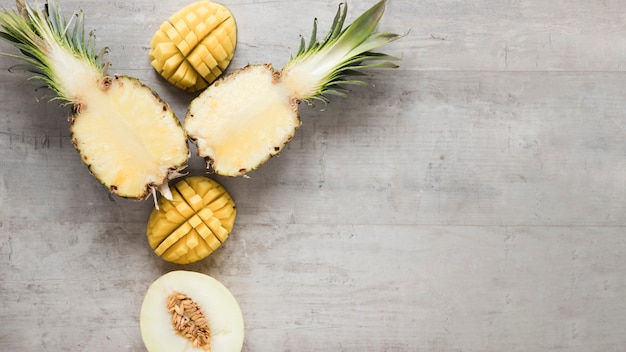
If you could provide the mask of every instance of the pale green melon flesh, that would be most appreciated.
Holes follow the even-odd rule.
[[[167,307],[167,301],[170,294],[181,293],[194,300],[202,310],[210,329],[210,352],[240,352],[243,346],[244,336],[244,324],[242,312],[234,296],[222,283],[207,275],[190,271],[178,270],[165,274],[153,282],[147,291],[142,304],[140,314],[140,332],[146,348],[149,352],[153,352],[204,351],[199,347],[194,347],[191,342],[172,327],[171,320],[172,316]]]

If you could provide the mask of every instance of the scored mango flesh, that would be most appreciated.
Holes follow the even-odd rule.
[[[170,83],[183,90],[193,92],[206,88],[222,74],[226,69],[233,57],[237,41],[237,29],[235,20],[229,9],[221,4],[208,1],[199,1],[182,8],[161,25],[154,35],[150,45],[149,58],[154,69]]]
[[[233,227],[236,216],[236,209],[234,201],[225,188],[215,181],[201,176],[193,176],[180,181],[171,188],[173,200],[169,200],[163,197],[158,200],[158,209],[154,208],[148,220],[147,231],[147,236],[149,244],[155,253],[167,261],[179,264],[189,264],[205,258],[216,250],[228,237]]]

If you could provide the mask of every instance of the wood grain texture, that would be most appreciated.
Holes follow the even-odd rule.
[[[621,1],[470,1],[390,0],[379,30],[408,34],[384,50],[401,58],[399,70],[368,72],[374,87],[354,88],[349,99],[333,99],[328,106],[301,107],[303,125],[283,153],[245,179],[211,176],[227,188],[237,203],[238,217],[232,235],[222,248],[202,262],[183,267],[167,264],[150,252],[144,229],[153,202],[136,202],[110,196],[82,164],[68,137],[67,108],[46,102],[46,90],[34,90],[22,72],[8,71],[17,61],[0,55],[0,297],[4,303],[0,308],[0,351],[143,351],[139,330],[139,309],[147,286],[160,275],[179,268],[210,274],[225,283],[241,303],[246,325],[245,351],[426,351],[430,352],[537,351],[624,351],[626,315],[626,14]],[[110,46],[111,71],[135,76],[158,92],[182,119],[193,95],[181,92],[162,81],[147,60],[149,40],[160,23],[187,2],[61,0],[68,13],[79,7],[85,11],[88,29],[96,29],[98,46]],[[252,63],[271,62],[280,68],[297,48],[300,33],[307,39],[315,16],[322,31],[329,26],[338,1],[242,1],[224,2],[238,19],[239,43],[230,70]],[[349,3],[351,20],[373,3],[357,0]],[[202,159],[192,156],[190,174],[204,174]],[[16,52],[2,41],[0,52]],[[0,0],[0,6],[13,7],[11,0]]]

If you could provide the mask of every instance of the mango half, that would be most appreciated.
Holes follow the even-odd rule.
[[[239,305],[232,293],[219,281],[205,274],[188,271],[180,270],[170,272],[158,278],[151,284],[146,293],[140,310],[140,325],[141,335],[146,349],[150,352],[241,352],[244,339],[244,322],[242,313]]]
[[[214,81],[225,71],[233,57],[237,41],[237,29],[234,17],[229,9],[223,4],[202,0],[193,3],[181,9],[164,22],[155,33],[150,44],[149,58],[154,69],[170,83],[183,90],[193,92],[204,89]]]
[[[193,176],[179,181],[171,188],[172,200],[161,197],[158,202],[158,207],[152,210],[148,222],[146,231],[148,242],[151,247],[158,256],[167,261],[179,264],[189,264],[205,258],[216,250],[227,239],[233,228],[236,216],[236,207],[232,198],[225,188],[215,181],[204,176]]]

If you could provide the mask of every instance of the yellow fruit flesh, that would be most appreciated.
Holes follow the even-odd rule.
[[[170,17],[168,21],[164,22],[152,38],[149,55],[153,68],[169,82],[179,88],[191,92],[200,90],[205,88],[219,77],[226,69],[233,57],[237,39],[237,30],[235,20],[230,10],[223,5],[208,1],[198,1],[182,9]]]
[[[228,237],[233,227],[236,216],[236,209],[233,199],[223,187],[213,180],[199,176],[193,176],[180,181],[171,188],[173,199],[169,200],[162,198],[158,201],[159,208],[153,210],[148,221],[147,230],[147,236],[149,244],[155,253],[167,261],[182,264],[193,263],[206,257],[215,251]]]
[[[123,76],[104,77],[99,89],[95,83],[80,92],[80,101],[74,105],[75,112],[71,122],[72,142],[81,155],[82,159],[96,177],[116,195],[131,198],[144,198],[150,194],[150,188],[166,183],[171,172],[182,167],[186,164],[189,152],[186,135],[172,110],[149,89],[136,79]]]
[[[270,65],[250,65],[237,71],[208,88],[192,102],[184,121],[184,127],[188,135],[197,146],[198,154],[207,159],[215,173],[226,176],[239,176],[255,169],[273,156],[277,155],[291,139],[300,125],[300,121],[296,101],[290,97],[290,92]]]

